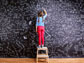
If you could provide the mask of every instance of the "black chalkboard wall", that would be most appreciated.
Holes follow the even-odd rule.
[[[45,21],[45,46],[48,47],[49,51],[49,57],[52,58],[67,58],[72,57],[70,58],[77,57],[84,57],[84,1],[82,0],[0,0],[0,57],[3,58],[3,57],[8,58],[35,58],[36,56],[36,48],[38,45],[38,36],[36,32],[35,31],[35,26],[37,13],[42,7],[46,9],[48,14],[48,15]]]

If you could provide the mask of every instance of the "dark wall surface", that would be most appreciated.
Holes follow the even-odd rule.
[[[48,14],[48,15],[45,21],[45,42],[44,42],[46,47],[48,47],[49,51],[49,56],[50,58],[54,58],[59,57],[59,58],[66,57],[84,57],[84,7],[84,1],[82,0],[0,0],[0,57],[15,58],[13,57],[20,58],[22,57],[27,58],[32,58],[36,57],[36,48],[38,45],[38,36],[36,32],[35,31],[35,26],[37,13],[42,7],[46,9]]]

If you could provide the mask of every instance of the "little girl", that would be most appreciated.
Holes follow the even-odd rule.
[[[44,47],[44,31],[45,33],[44,21],[47,16],[47,13],[45,9],[42,10],[44,11],[39,11],[38,14],[36,21],[36,32],[38,33],[39,43],[38,41],[39,45],[38,47],[40,48],[41,46],[41,38],[42,40],[42,47]],[[43,14],[44,12],[44,16]]]

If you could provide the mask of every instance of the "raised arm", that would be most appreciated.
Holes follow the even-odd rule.
[[[45,15],[47,15],[47,11],[43,8],[42,8]]]
[[[42,7],[44,15],[43,17],[44,21],[47,16],[47,11],[43,8]]]

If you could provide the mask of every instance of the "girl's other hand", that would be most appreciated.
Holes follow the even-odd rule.
[[[36,31],[37,33],[37,28]]]

